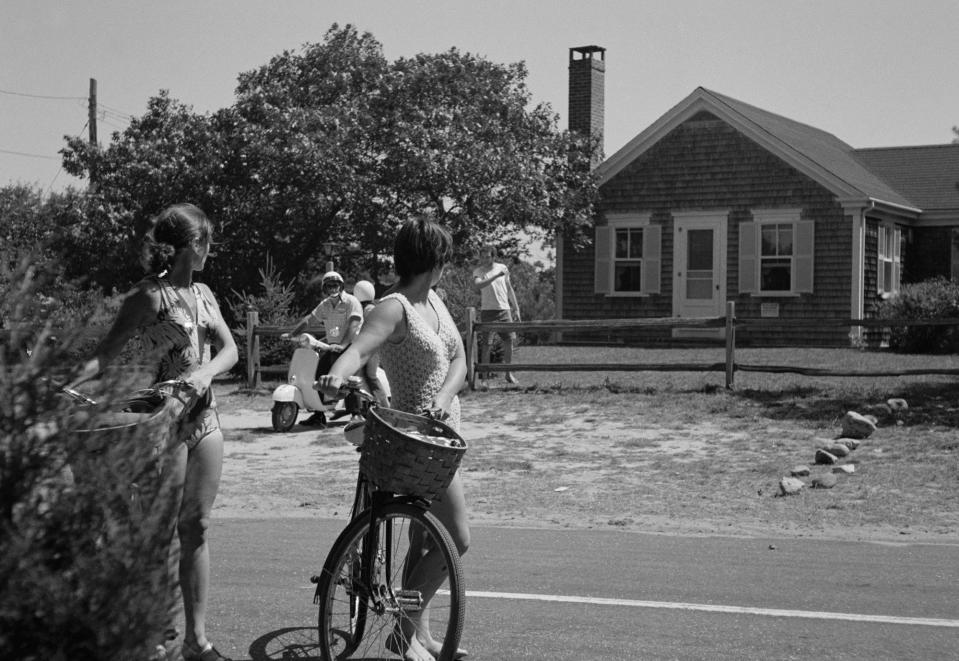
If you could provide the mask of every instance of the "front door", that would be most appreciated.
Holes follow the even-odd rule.
[[[723,315],[726,299],[726,238],[727,216],[726,212],[691,212],[674,214],[673,297],[673,317],[718,317]],[[701,329],[708,332],[692,333],[696,335],[716,335],[715,329]]]

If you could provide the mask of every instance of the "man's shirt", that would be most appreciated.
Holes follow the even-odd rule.
[[[311,313],[312,318],[324,326],[326,336],[325,341],[331,344],[342,344],[349,326],[349,321],[354,318],[362,322],[363,312],[360,302],[351,294],[345,292],[323,299]]]

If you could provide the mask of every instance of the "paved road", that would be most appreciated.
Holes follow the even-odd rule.
[[[959,659],[959,545],[878,544],[811,540],[665,536],[614,532],[476,528],[467,561],[468,618],[463,643],[475,660],[566,659],[581,661],[652,659],[851,659]],[[308,519],[216,520],[213,531],[214,577],[209,632],[221,650],[239,660],[317,658],[313,648],[315,615],[309,576],[317,570],[343,521]]]

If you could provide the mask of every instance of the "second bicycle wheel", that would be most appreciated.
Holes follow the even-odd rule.
[[[318,585],[319,615],[319,636],[322,658],[326,661],[346,659],[379,659],[402,658],[414,635],[438,661],[453,661],[461,635],[465,616],[465,599],[462,572],[458,554],[449,534],[433,515],[419,507],[403,503],[392,503],[380,508],[371,532],[369,511],[360,514],[337,539],[325,563]]]

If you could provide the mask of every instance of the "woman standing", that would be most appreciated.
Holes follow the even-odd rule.
[[[357,372],[371,356],[378,352],[390,384],[393,408],[418,414],[427,409],[438,410],[452,428],[458,431],[460,423],[460,406],[457,394],[464,384],[466,373],[465,353],[460,335],[442,300],[432,289],[441,279],[445,265],[452,258],[452,239],[448,232],[436,223],[421,218],[404,223],[394,242],[394,267],[399,279],[392,293],[382,298],[366,319],[359,334],[319,383],[326,395],[334,396],[345,379]],[[445,573],[439,554],[428,554],[409,572],[417,575],[428,588],[423,590],[423,606],[418,619],[403,620],[392,650],[408,661],[433,661],[443,644],[433,638],[428,628],[429,603]],[[448,487],[432,503],[430,510],[449,531],[461,555],[467,551],[470,539],[465,498],[461,478],[457,472]],[[461,649],[456,658],[466,655]]]
[[[149,275],[130,291],[109,331],[95,351],[95,357],[84,365],[74,385],[94,378],[116,358],[129,340],[139,333],[149,359],[156,362],[155,382],[182,378],[200,397],[189,416],[174,458],[173,484],[183,484],[177,524],[180,545],[179,576],[186,625],[182,652],[185,661],[229,661],[207,641],[205,625],[209,577],[209,552],[206,535],[221,473],[224,443],[211,387],[214,376],[230,369],[238,360],[237,347],[210,289],[205,284],[193,282],[193,273],[204,268],[210,249],[213,228],[207,216],[193,204],[176,204],[151,219],[142,243],[141,262]],[[210,358],[210,344],[217,350]]]

